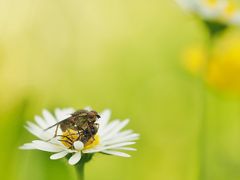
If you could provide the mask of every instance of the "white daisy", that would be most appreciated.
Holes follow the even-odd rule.
[[[179,5],[180,5],[187,11],[197,15],[204,20],[208,21],[212,21],[227,25],[230,24],[240,25],[240,11],[237,9],[235,4],[233,4],[231,0],[176,0]]]
[[[135,144],[135,140],[137,140],[140,134],[133,133],[133,130],[126,130],[120,131],[128,124],[129,120],[127,119],[123,121],[115,120],[109,123],[111,112],[109,109],[105,110],[101,113],[99,113],[101,117],[96,121],[99,125],[98,131],[93,140],[89,141],[84,145],[81,141],[77,140],[78,138],[77,134],[73,134],[71,130],[63,133],[59,127],[56,134],[60,135],[64,135],[53,138],[55,133],[56,127],[45,131],[45,129],[64,119],[71,116],[71,114],[76,111],[72,108],[61,109],[57,108],[55,111],[54,115],[44,109],[42,113],[43,117],[35,116],[36,123],[27,122],[26,129],[38,138],[38,140],[35,140],[30,143],[27,143],[20,147],[20,149],[35,149],[54,153],[49,158],[53,160],[62,158],[69,154],[73,155],[68,160],[69,164],[73,165],[77,164],[80,160],[82,155],[88,153],[102,153],[119,156],[126,157],[130,157],[130,155],[120,151],[135,151],[135,148],[127,147],[130,145]],[[72,144],[68,144],[66,137],[71,139]]]

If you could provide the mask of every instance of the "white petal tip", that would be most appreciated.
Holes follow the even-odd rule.
[[[131,155],[121,152],[117,151],[109,150],[103,150],[105,151],[101,151],[106,154],[118,156],[124,157],[128,158],[126,157],[131,157]]]
[[[92,107],[91,106],[87,106],[83,109],[90,111],[92,110]]]
[[[68,162],[70,165],[76,165],[78,163],[76,162],[77,163]]]
[[[63,152],[56,153],[50,156],[51,161],[52,160],[56,160],[64,157],[69,153],[66,151],[61,151]]]
[[[74,162],[68,161],[69,164],[74,166],[75,165],[79,162]]]
[[[53,155],[51,155],[50,158],[52,160],[57,160],[58,158],[53,157]]]
[[[111,109],[107,108],[103,110],[106,112],[111,113]]]
[[[25,144],[21,146],[18,147],[18,149],[23,150],[30,150],[35,149],[31,143],[26,143],[28,144]]]
[[[105,115],[106,116],[110,116],[111,114],[111,109],[107,109],[109,108],[105,109],[100,113],[103,117]]]
[[[23,145],[23,146],[18,147],[18,149],[22,150],[26,150],[29,149],[29,148]]]
[[[78,163],[80,161],[81,157],[81,153],[79,152],[78,152],[73,155],[72,156],[68,161],[68,162],[70,165],[74,165]]]

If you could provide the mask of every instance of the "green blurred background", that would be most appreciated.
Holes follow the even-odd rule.
[[[34,114],[40,114],[43,107],[52,110],[56,107],[70,107],[81,108],[89,105],[100,112],[105,108],[111,108],[113,112],[113,118],[119,118],[123,119],[129,117],[131,121],[128,127],[141,134],[141,138],[136,145],[138,152],[132,152],[132,158],[127,159],[113,156],[97,155],[86,167],[86,178],[90,180],[96,179],[113,180],[151,179],[174,180],[194,180],[198,178],[199,168],[198,149],[199,111],[201,100],[196,79],[185,72],[181,65],[180,55],[185,46],[194,42],[204,42],[206,33],[195,20],[187,16],[173,1],[165,0],[104,0],[100,1],[94,0],[43,0],[39,1],[25,0],[0,0],[0,138],[0,179],[15,180],[74,179],[74,168],[69,166],[64,160],[54,161],[49,160],[49,153],[37,151],[20,151],[17,146],[34,139],[23,127],[26,120],[33,120]],[[240,133],[240,105],[238,97],[226,96],[210,90],[208,94],[207,154],[206,167],[208,180],[240,180],[240,145],[239,141]]]

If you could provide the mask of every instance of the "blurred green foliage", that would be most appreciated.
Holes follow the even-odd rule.
[[[100,111],[108,107],[112,109],[114,118],[131,118],[130,127],[141,134],[141,138],[136,145],[138,152],[132,152],[133,157],[128,159],[97,154],[86,167],[86,178],[90,180],[96,179],[115,180],[145,179],[182,180],[196,180],[198,175],[197,139],[198,141],[199,117],[198,110],[201,99],[195,79],[182,70],[179,54],[186,44],[205,41],[205,31],[194,20],[186,16],[173,1],[113,0],[94,1],[72,0],[43,0],[39,1],[23,0],[1,0],[0,5],[0,133],[1,140],[0,151],[0,179],[13,180],[74,179],[74,168],[66,164],[64,160],[50,162],[48,153],[37,151],[19,151],[18,146],[25,142],[35,139],[23,127],[26,120],[32,120],[35,114],[40,114],[43,107],[52,110],[56,107],[66,107],[70,106],[81,108],[89,105]],[[239,141],[240,133],[240,123],[239,119],[240,109],[239,98],[224,96],[210,90],[208,96],[208,145],[207,172],[209,180],[233,180],[240,179],[240,145]]]

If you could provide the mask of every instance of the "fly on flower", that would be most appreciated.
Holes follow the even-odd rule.
[[[129,122],[128,118],[124,121],[116,120],[109,122],[111,113],[108,109],[98,114],[96,111],[89,110],[81,110],[77,111],[72,108],[61,109],[57,108],[53,114],[46,110],[43,110],[42,116],[36,116],[35,119],[36,123],[28,122],[26,126],[27,130],[38,138],[38,139],[24,145],[19,148],[22,149],[28,150],[35,149],[55,153],[49,157],[53,160],[62,158],[70,154],[68,161],[70,165],[76,165],[82,158],[90,156],[96,153],[100,153],[124,157],[130,157],[130,155],[121,151],[133,151],[137,149],[128,146],[134,144],[136,139],[137,141],[139,134],[135,133],[131,130],[122,130]]]
[[[54,138],[58,136],[62,137],[62,139],[58,140],[64,142],[69,145],[71,149],[73,146],[73,139],[78,140],[85,144],[90,140],[94,140],[94,136],[95,136],[98,130],[99,125],[100,124],[96,123],[97,118],[100,118],[100,116],[96,111],[92,110],[91,111],[85,110],[79,110],[71,114],[71,116],[45,129],[45,131],[46,131],[52,128],[56,127],[55,132],[53,139]],[[57,134],[59,125],[63,133],[63,135],[59,135]]]

